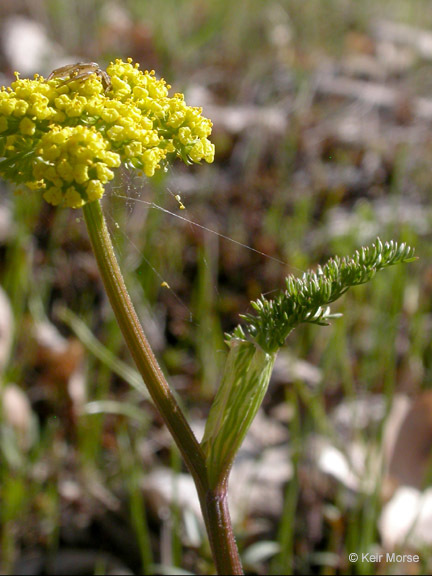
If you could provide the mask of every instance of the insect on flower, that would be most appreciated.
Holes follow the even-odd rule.
[[[54,78],[64,79],[65,83],[68,83],[76,80],[79,81],[84,81],[92,75],[95,74],[101,79],[105,92],[111,90],[111,81],[109,75],[103,70],[100,67],[97,63],[93,62],[86,63],[78,62],[79,63],[66,65],[53,70],[47,78],[48,81]]]

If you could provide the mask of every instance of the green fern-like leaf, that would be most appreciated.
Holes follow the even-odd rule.
[[[267,353],[273,353],[283,345],[290,332],[301,323],[311,323],[321,325],[327,325],[330,319],[340,315],[332,314],[329,305],[335,301],[351,287],[365,283],[372,279],[377,272],[395,264],[415,261],[414,249],[404,243],[400,244],[393,241],[382,243],[379,237],[376,242],[370,246],[361,248],[351,257],[334,257],[323,266],[318,266],[317,271],[307,271],[301,278],[290,275],[286,278],[286,289],[278,294],[274,299],[268,300],[263,296],[251,304],[255,312],[243,316],[246,325],[237,327],[232,334],[228,335],[228,339],[253,340]]]

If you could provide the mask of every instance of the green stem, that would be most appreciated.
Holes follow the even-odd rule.
[[[153,400],[176,443],[194,480],[197,489],[216,566],[219,574],[243,574],[241,564],[233,534],[226,496],[226,484],[217,486],[214,490],[210,490],[205,456],[174,396],[161,370],[145,335],[128,293],[117,261],[101,207],[99,202],[92,202],[82,207],[89,235],[102,279],[109,299],[119,325],[132,356]]]
[[[228,507],[227,488],[226,482],[215,490],[208,490],[206,497],[206,523],[212,549],[218,574],[243,575],[243,570],[233,532],[231,520]]]
[[[92,202],[82,207],[92,245],[105,288],[118,323],[134,360],[154,402],[161,414],[190,470],[201,489],[205,490],[206,486],[202,485],[206,476],[206,472],[202,450],[183,414],[160,368],[142,328],[128,293],[117,261],[101,207],[99,202]]]

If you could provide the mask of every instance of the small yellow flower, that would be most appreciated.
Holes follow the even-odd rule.
[[[119,119],[120,114],[119,113],[116,109],[112,108],[105,108],[100,110],[100,115],[103,121],[110,124],[115,122],[115,121]]]
[[[6,117],[11,116],[15,108],[16,103],[16,99],[9,94],[4,91],[0,91],[0,115]]]
[[[104,191],[104,187],[102,183],[98,180],[91,180],[88,184],[86,188],[86,190],[87,198],[89,202],[93,201],[98,200],[103,196]]]
[[[71,117],[69,118],[80,117],[85,109],[86,100],[83,96],[77,96],[72,98],[66,106],[64,110],[67,116]]]
[[[82,196],[74,186],[70,186],[66,191],[63,198],[63,202],[66,207],[76,208],[80,208],[85,204],[85,200]]]
[[[73,175],[74,179],[78,184],[82,184],[87,181],[89,180],[89,169],[88,165],[84,164],[77,163],[74,167],[73,170]]]
[[[29,103],[23,100],[17,100],[15,104],[15,109],[14,107],[13,115],[18,117],[23,116],[25,115],[29,107]]]
[[[102,163],[98,163],[96,166],[96,171],[98,179],[102,184],[106,184],[109,181],[113,179],[114,175],[114,173],[107,166]]]
[[[65,183],[71,182],[74,178],[74,169],[71,163],[65,158],[64,158],[56,164],[56,166],[57,172],[62,179],[63,179]]]
[[[56,187],[51,187],[44,192],[43,196],[46,201],[51,204],[55,206],[59,205],[62,201],[63,197],[61,189],[60,189]]]

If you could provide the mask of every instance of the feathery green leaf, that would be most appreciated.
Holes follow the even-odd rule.
[[[330,319],[340,316],[339,314],[332,314],[329,305],[338,299],[351,287],[365,283],[372,279],[378,271],[390,266],[415,260],[414,249],[404,243],[400,244],[393,241],[382,243],[379,237],[374,244],[356,251],[352,257],[334,257],[323,266],[318,266],[317,271],[307,271],[301,278],[290,275],[286,278],[286,289],[278,294],[274,299],[268,300],[263,296],[251,304],[255,312],[241,317],[245,320],[245,327],[238,326],[232,334],[228,335],[228,340],[252,340],[269,353],[276,352],[284,343],[291,331],[301,323],[311,323],[319,325],[327,325]]]

